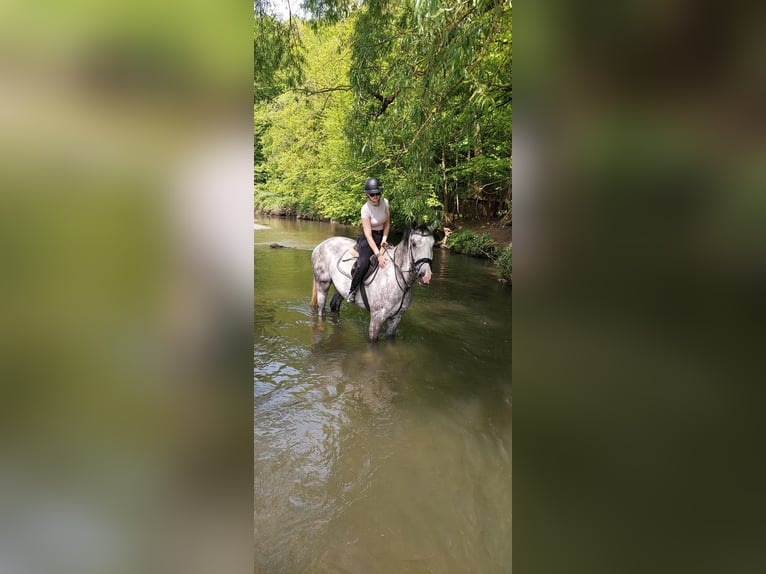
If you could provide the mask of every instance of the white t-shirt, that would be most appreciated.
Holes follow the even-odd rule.
[[[388,217],[389,207],[388,199],[382,198],[378,206],[374,206],[369,200],[365,202],[361,209],[361,218],[366,218],[370,220],[372,230],[384,230],[384,225]]]

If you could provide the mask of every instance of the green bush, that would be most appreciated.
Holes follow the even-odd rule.
[[[464,254],[476,257],[481,257],[491,259],[497,266],[503,279],[511,281],[512,277],[512,245],[502,245],[493,241],[488,234],[477,234],[471,231],[463,230],[451,234],[446,241],[446,246],[451,250],[456,253]]]
[[[512,245],[510,244],[500,248],[498,257],[496,263],[500,270],[502,278],[510,281],[512,278]]]
[[[446,246],[453,251],[457,253],[464,254],[476,257],[482,257],[491,259],[495,259],[498,253],[500,246],[491,239],[489,235],[485,233],[480,235],[470,231],[465,230],[455,232],[450,235],[446,242]]]

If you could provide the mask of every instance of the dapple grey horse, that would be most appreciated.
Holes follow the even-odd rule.
[[[374,267],[365,279],[364,285],[370,310],[369,341],[377,340],[384,322],[388,321],[386,336],[393,336],[412,299],[411,288],[416,279],[423,285],[430,283],[432,274],[431,265],[433,256],[434,236],[425,227],[407,229],[399,244],[385,252],[388,260],[387,265]],[[337,294],[347,297],[351,281],[351,266],[356,257],[355,240],[344,237],[332,237],[319,244],[313,251],[311,256],[314,278],[311,305],[317,307],[320,318],[324,313],[324,306],[330,285],[334,285]],[[355,305],[365,307],[360,287],[355,299]]]

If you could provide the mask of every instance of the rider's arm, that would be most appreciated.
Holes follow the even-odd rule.
[[[369,218],[362,218],[363,233],[370,247],[375,255],[379,254],[378,248],[372,236],[371,224]]]
[[[364,218],[363,216],[362,220],[363,230],[365,237],[373,252],[378,258],[378,261],[382,266],[385,265],[385,259],[383,255],[379,250],[372,236],[371,224],[369,218]]]
[[[383,235],[381,245],[381,247],[387,247],[387,239],[390,228],[390,214],[387,209],[386,213],[387,217],[384,226]]]

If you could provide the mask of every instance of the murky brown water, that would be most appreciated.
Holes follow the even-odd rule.
[[[366,341],[368,314],[344,303],[339,316],[318,320],[309,304],[312,282],[310,249],[330,235],[356,235],[356,229],[320,223],[261,218],[258,222],[271,228],[255,230],[254,451],[255,572],[262,573],[511,573],[512,541],[512,509],[511,290],[498,284],[488,262],[435,250],[434,277],[429,287],[416,287],[412,306],[404,316],[396,339],[371,345]],[[286,245],[286,249],[269,249],[271,242]]]

